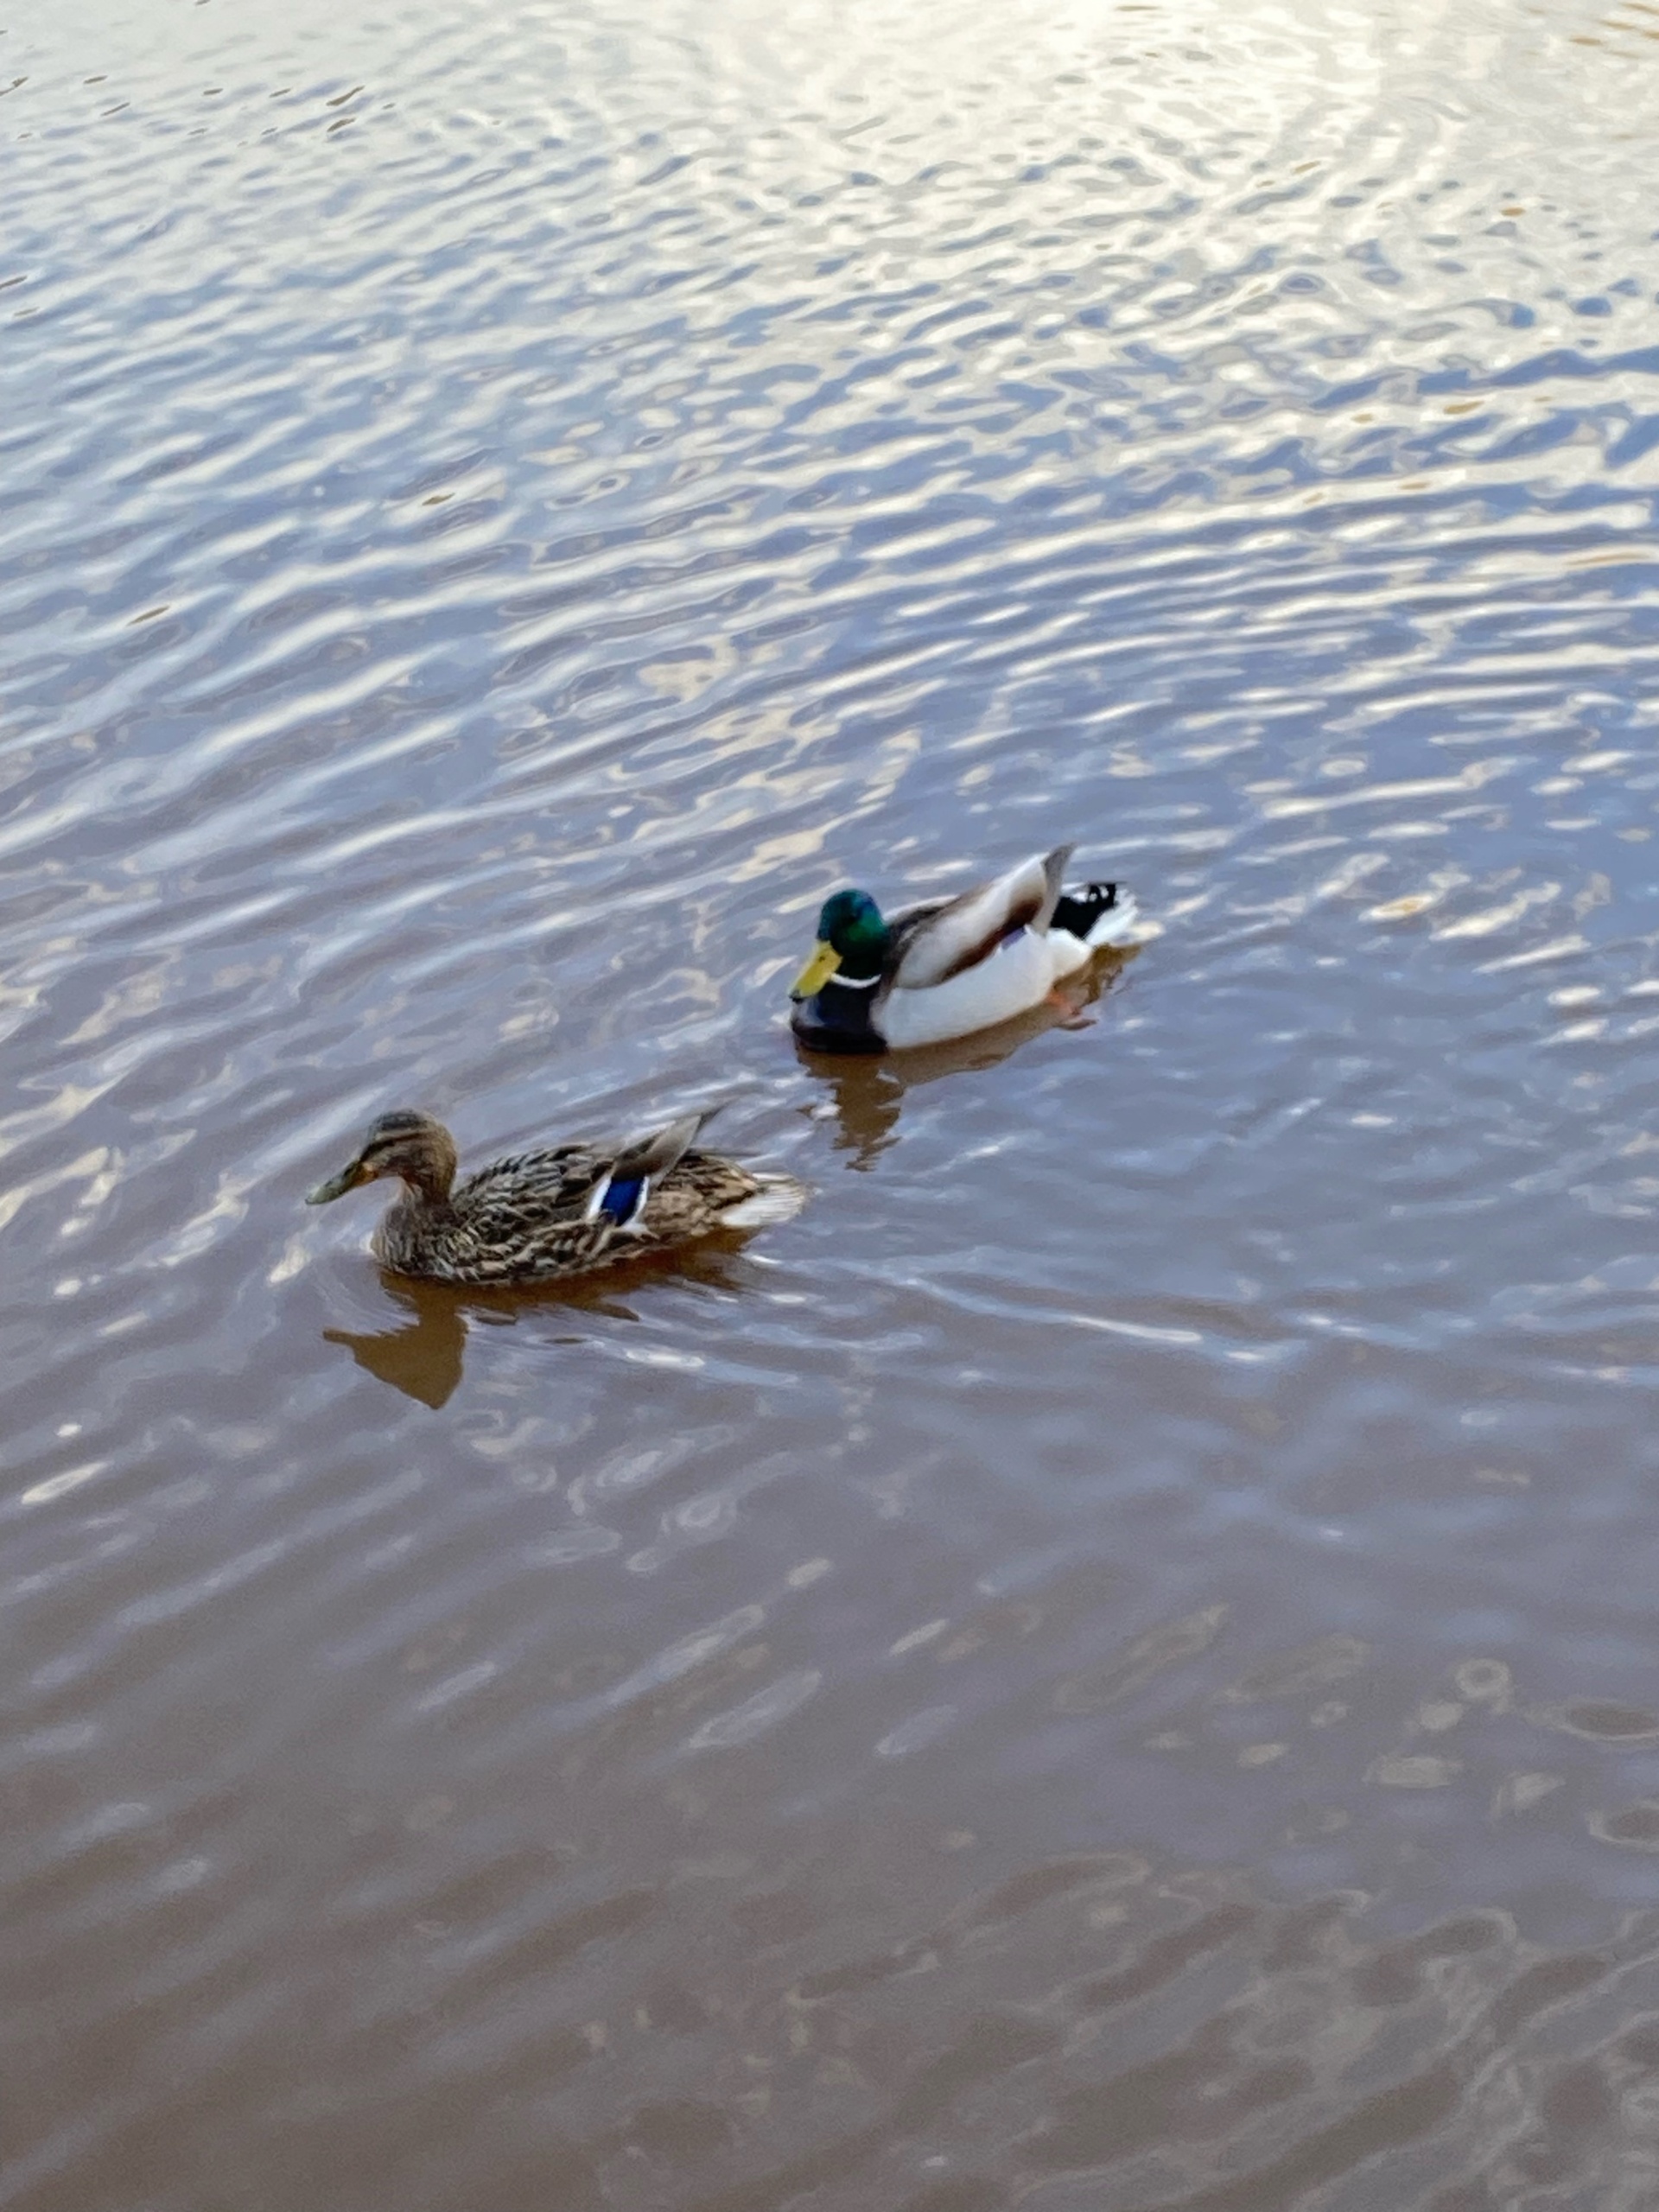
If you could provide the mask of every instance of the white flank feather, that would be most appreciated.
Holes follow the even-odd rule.
[[[904,1050],[950,1040],[995,1025],[1024,1012],[1044,999],[1057,977],[1088,958],[1079,941],[1059,931],[1039,937],[1026,930],[979,963],[927,991],[894,989],[874,1012],[874,1024],[891,1047]],[[1076,948],[1075,957],[1057,967],[1056,952],[1067,946]]]

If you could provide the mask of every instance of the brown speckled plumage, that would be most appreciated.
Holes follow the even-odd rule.
[[[405,1189],[373,1232],[372,1249],[384,1265],[404,1274],[480,1286],[526,1284],[571,1276],[687,1242],[729,1224],[729,1213],[763,1195],[793,1189],[787,1178],[758,1175],[718,1155],[690,1148],[703,1116],[689,1116],[636,1142],[611,1148],[575,1143],[512,1155],[454,1183],[456,1154],[447,1129],[425,1116],[402,1111],[380,1117],[351,1164],[311,1195],[320,1204],[382,1175],[401,1176]]]

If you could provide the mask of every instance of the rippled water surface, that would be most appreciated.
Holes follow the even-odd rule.
[[[2,2203],[39,2212],[1640,2212],[1659,2202],[1659,1675],[1656,1671],[1656,1207],[1659,14],[1651,5],[897,0],[62,5],[2,27],[0,610],[4,1395]],[[724,1096],[723,1142],[812,1186],[798,1220],[560,1297],[473,1302],[382,1279],[365,1253],[375,1194],[303,1211],[372,1112],[417,1103],[453,1122],[466,1153],[626,1128]],[[912,1066],[798,1060],[781,995],[827,888],[944,889],[1066,836],[1159,925],[1076,1027],[1047,1017]]]

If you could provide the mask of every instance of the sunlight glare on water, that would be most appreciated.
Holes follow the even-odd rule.
[[[779,0],[340,9],[135,2],[27,10],[0,22],[0,308],[10,372],[0,439],[0,1015],[7,1025],[4,1608],[5,2205],[587,2212],[1548,2212],[1659,2202],[1659,1696],[1653,1687],[1655,922],[1659,16],[1651,6]],[[798,1218],[535,1299],[470,1297],[380,1276],[365,1251],[378,1194],[301,1204],[386,1108],[442,1115],[473,1162],[539,1139],[630,1131],[720,1099],[719,1143],[811,1186]],[[899,1061],[806,1065],[789,1045],[785,994],[827,891],[944,892],[1065,838],[1154,925],[1089,1008]]]

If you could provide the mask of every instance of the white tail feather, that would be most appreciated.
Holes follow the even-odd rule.
[[[1090,948],[1124,947],[1141,942],[1143,928],[1140,922],[1137,903],[1133,895],[1120,891],[1117,900],[1112,907],[1100,916],[1089,931],[1085,941]]]
[[[804,1185],[786,1176],[764,1178],[761,1189],[721,1212],[721,1226],[736,1229],[748,1229],[773,1224],[793,1218],[801,1210],[808,1195]]]

